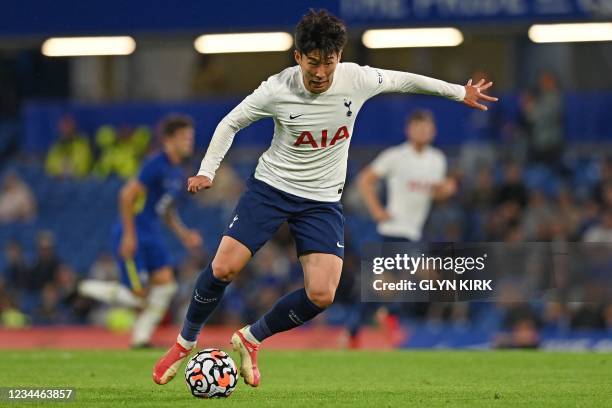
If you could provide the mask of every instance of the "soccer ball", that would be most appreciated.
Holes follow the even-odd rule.
[[[236,366],[231,357],[223,351],[218,349],[204,349],[195,354],[191,360],[187,363],[185,371],[185,377],[187,385],[190,391],[195,397],[204,398],[227,397],[232,393],[237,384],[238,376]]]

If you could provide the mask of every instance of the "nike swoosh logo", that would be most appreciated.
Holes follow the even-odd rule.
[[[295,115],[295,116],[290,114],[289,117],[292,120],[297,118],[301,116],[303,116],[303,114]]]
[[[337,243],[337,247],[342,248],[344,248],[344,245],[341,245],[338,241]]]

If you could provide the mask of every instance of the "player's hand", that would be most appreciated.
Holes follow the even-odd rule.
[[[186,249],[192,250],[200,248],[203,244],[203,240],[200,234],[195,230],[186,230],[181,237],[181,240]]]
[[[374,211],[372,214],[372,217],[376,223],[387,221],[391,219],[392,217],[391,216],[385,208]]]
[[[458,186],[457,181],[453,178],[448,178],[435,186],[434,189],[435,189],[434,194],[438,199],[445,199],[452,196],[456,194],[458,190]]]
[[[479,109],[483,111],[487,111],[488,107],[480,103],[482,101],[497,102],[498,98],[487,95],[483,93],[493,85],[493,82],[485,83],[485,79],[481,79],[477,84],[472,85],[472,79],[470,79],[465,86],[466,94],[463,103],[473,108]]]
[[[187,188],[188,192],[194,194],[201,190],[206,189],[212,187],[212,181],[208,177],[200,175],[196,175],[188,179]]]
[[[124,259],[133,259],[136,252],[137,244],[137,240],[134,234],[123,234],[120,244],[119,251],[120,256]]]

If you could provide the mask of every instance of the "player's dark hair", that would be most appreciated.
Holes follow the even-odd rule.
[[[310,9],[308,13],[304,16],[297,25],[295,31],[295,46],[298,51],[303,54],[307,54],[315,50],[320,50],[324,58],[332,54],[341,52],[347,41],[347,32],[346,27],[341,20],[324,9],[318,10]]]
[[[177,114],[173,114],[168,116],[163,119],[160,126],[162,135],[163,138],[172,137],[176,131],[185,128],[193,128],[193,121],[190,117],[186,115]]]
[[[406,123],[409,124],[415,122],[422,122],[424,121],[435,122],[433,113],[431,111],[422,109],[420,109],[413,111],[408,117]]]

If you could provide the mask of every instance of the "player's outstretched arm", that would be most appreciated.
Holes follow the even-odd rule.
[[[440,96],[460,102],[462,102],[471,107],[485,111],[489,108],[481,102],[496,102],[498,98],[487,95],[484,92],[490,88],[493,84],[492,82],[485,83],[485,79],[481,79],[478,83],[473,84],[471,79],[464,86],[447,82],[426,76],[405,72],[396,71],[364,67],[368,79],[365,86],[369,97],[382,93],[388,93],[392,92],[422,94]]]
[[[195,175],[197,176],[190,177],[187,182],[187,188],[188,192],[194,194],[201,190],[207,189],[211,187],[213,183],[209,177],[202,175]]]
[[[482,101],[494,102],[498,101],[498,98],[494,97],[484,94],[484,91],[488,90],[493,84],[491,81],[486,84],[484,79],[482,79],[476,84],[472,84],[472,79],[470,79],[465,86],[466,93],[463,102],[464,103],[469,106],[483,111],[487,111],[488,107],[480,103]]]
[[[447,199],[451,197],[457,193],[458,189],[457,183],[455,179],[448,176],[446,179],[439,183],[433,186],[432,191],[432,196],[433,200],[438,201],[442,201]]]
[[[136,251],[137,245],[137,239],[134,220],[135,212],[135,203],[138,197],[143,195],[147,192],[145,186],[136,179],[131,179],[122,188],[119,194],[118,207],[123,230],[119,250],[121,257],[127,260],[132,259]]]
[[[196,249],[201,247],[203,243],[201,235],[195,230],[187,228],[182,221],[179,216],[173,203],[171,204],[164,210],[163,217],[164,221],[169,228],[179,239],[185,248],[190,249]]]
[[[373,220],[377,222],[382,222],[391,218],[389,214],[380,201],[376,193],[376,185],[379,179],[378,175],[369,167],[367,167],[358,175],[358,185],[359,191]]]

